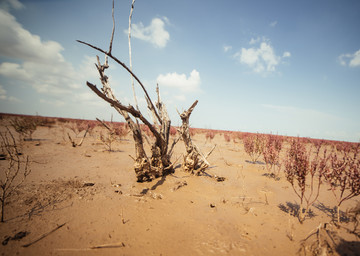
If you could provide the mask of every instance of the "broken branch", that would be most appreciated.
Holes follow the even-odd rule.
[[[63,223],[52,230],[51,231],[44,234],[37,239],[27,244],[21,246],[24,247],[28,247],[36,243],[44,238],[48,236],[65,225],[67,223]]]

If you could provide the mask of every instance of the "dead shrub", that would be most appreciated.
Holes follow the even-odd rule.
[[[7,166],[1,165],[0,176],[0,187],[1,217],[1,222],[4,222],[5,205],[7,200],[13,193],[24,181],[31,171],[29,165],[29,157],[24,155],[20,153],[17,146],[16,140],[8,128],[7,131],[3,133],[0,133],[1,141],[1,148],[6,158],[5,160],[7,164]]]
[[[10,120],[10,124],[14,129],[20,136],[22,140],[32,140],[32,136],[33,132],[37,129],[38,124],[35,119],[28,117],[24,117],[20,118],[15,118]]]

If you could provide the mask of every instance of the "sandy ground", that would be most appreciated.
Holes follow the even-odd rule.
[[[73,148],[65,136],[63,124],[58,122],[53,128],[39,127],[33,134],[34,141],[23,142],[23,153],[30,156],[32,172],[20,188],[9,200],[5,210],[5,223],[0,223],[0,240],[24,230],[29,233],[20,240],[10,240],[7,245],[0,245],[0,255],[295,255],[300,248],[300,242],[321,223],[330,223],[332,216],[332,209],[335,204],[333,196],[324,185],[319,199],[311,209],[313,213],[302,225],[287,209],[297,207],[299,201],[291,187],[282,174],[279,181],[264,176],[264,165],[248,163],[249,158],[244,151],[242,143],[226,142],[223,135],[217,134],[213,140],[207,142],[204,134],[196,134],[193,141],[206,153],[216,144],[216,148],[208,160],[212,164],[207,173],[225,177],[225,181],[220,182],[205,176],[192,176],[182,170],[178,164],[174,174],[148,183],[137,183],[132,167],[133,161],[128,155],[134,155],[134,144],[129,134],[124,140],[115,143],[113,152],[108,152],[98,138],[100,127],[96,128],[85,140],[83,146]],[[341,247],[336,250],[343,255],[360,255],[360,246],[357,237],[339,228],[338,233],[344,240]],[[176,146],[173,160],[177,159],[185,151],[181,140]],[[358,197],[344,203],[342,210],[356,205]],[[27,247],[23,246],[44,236],[44,238]],[[95,248],[109,244],[112,248]],[[353,223],[343,224],[350,229]],[[60,228],[49,234],[48,233],[63,224]],[[2,120],[2,131],[6,121]]]

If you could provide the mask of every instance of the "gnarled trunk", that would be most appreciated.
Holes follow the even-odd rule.
[[[210,165],[206,158],[211,154],[212,150],[205,157],[201,152],[198,147],[194,144],[191,138],[189,128],[189,119],[192,112],[197,105],[198,101],[196,100],[188,110],[179,115],[182,121],[182,124],[180,128],[180,132],[186,148],[186,152],[184,156],[184,160],[183,165],[184,171],[189,172],[196,175],[200,175]]]

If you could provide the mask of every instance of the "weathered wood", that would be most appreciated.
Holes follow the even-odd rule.
[[[182,125],[179,130],[185,145],[186,150],[186,154],[184,156],[184,160],[183,165],[184,171],[189,172],[196,175],[199,175],[207,169],[210,165],[206,158],[210,155],[215,147],[206,155],[205,157],[197,146],[192,140],[190,135],[189,126],[189,119],[192,112],[197,105],[198,101],[196,100],[190,107],[190,108],[179,115],[182,121]]]
[[[105,61],[102,65],[98,56],[96,67],[99,73],[102,86],[101,90],[95,85],[89,82],[86,83],[91,90],[101,98],[107,102],[119,112],[124,118],[132,132],[136,151],[134,167],[138,182],[148,181],[173,171],[173,166],[170,160],[174,142],[169,152],[168,147],[171,122],[168,116],[166,108],[160,98],[159,86],[157,90],[158,101],[154,104],[144,86],[137,76],[132,71],[131,63],[129,68],[111,53],[115,27],[114,10],[114,0],[113,3],[112,12],[113,22],[113,26],[109,49],[107,52],[100,48],[85,42],[77,40],[78,42],[86,45],[104,54],[105,54]],[[108,76],[105,75],[105,70],[109,67],[108,56],[130,73],[132,79],[136,80],[144,92],[148,108],[155,117],[154,124],[148,121],[139,109],[134,89],[134,99],[137,107],[123,105],[115,96],[109,83]],[[154,136],[156,141],[151,145],[151,155],[149,158],[144,149],[144,144],[142,132],[140,126],[139,121],[146,125]],[[130,38],[131,18],[135,1],[133,0],[129,18],[129,55],[131,60],[131,49]],[[155,123],[159,121],[160,127]]]

